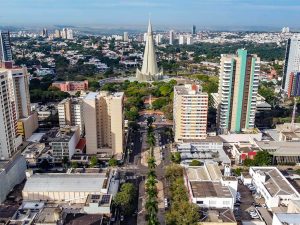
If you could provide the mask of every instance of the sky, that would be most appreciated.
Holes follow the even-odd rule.
[[[300,0],[0,0],[0,25],[73,25],[77,26],[94,25],[139,25],[146,24],[150,14],[153,25],[178,26],[195,24],[198,28],[219,27],[245,27],[254,26],[277,27],[287,26],[300,28]]]

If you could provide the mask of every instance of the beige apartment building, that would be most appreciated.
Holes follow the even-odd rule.
[[[203,92],[201,86],[194,84],[187,84],[183,86],[175,86],[174,89],[173,117],[175,137],[175,142],[183,142],[191,140],[195,140],[204,139],[207,137],[207,124],[208,102],[208,94]]]
[[[84,133],[84,129],[83,110],[83,100],[80,98],[67,98],[63,100],[58,104],[58,109],[59,123],[60,127],[71,126],[78,126],[80,130],[80,134],[83,135]]]
[[[11,103],[14,105],[15,110],[15,114],[17,121],[17,134],[21,135],[25,140],[29,138],[32,134],[38,127],[38,119],[36,113],[31,112],[30,104],[29,83],[29,75],[26,67],[18,68],[4,69],[7,75],[8,80],[9,94]]]
[[[111,93],[102,91],[100,92],[91,92],[84,98],[83,103],[83,111],[85,128],[86,138],[86,148],[87,154],[97,154],[104,157],[109,157],[113,155],[121,155],[123,151],[124,140],[123,109],[124,92]]]

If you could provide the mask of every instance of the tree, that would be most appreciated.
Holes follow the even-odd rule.
[[[176,153],[172,153],[171,157],[171,161],[178,164],[181,162],[181,156],[179,152],[174,152]]]
[[[69,158],[66,156],[64,156],[62,160],[62,163],[64,167],[68,167],[67,166],[69,162]]]
[[[114,158],[111,158],[110,160],[109,158],[108,165],[112,167],[116,167],[118,165],[118,161]]]
[[[78,163],[76,162],[71,162],[71,167],[74,168],[78,168]]]
[[[267,166],[272,164],[272,156],[266,151],[259,151],[254,158],[254,164],[258,166]]]
[[[201,166],[201,162],[197,160],[192,160],[189,165],[190,166]]]
[[[122,213],[123,213],[126,215],[131,215],[133,211],[134,207],[134,200],[136,196],[136,189],[132,183],[124,183],[121,187],[120,191],[117,193],[113,201],[114,201],[114,204],[121,209]]]
[[[168,102],[166,98],[162,97],[163,98],[159,98],[154,101],[153,100],[152,106],[154,110],[161,109],[168,104]]]
[[[98,160],[96,156],[92,156],[90,160],[90,165],[91,167],[95,167],[98,163]]]

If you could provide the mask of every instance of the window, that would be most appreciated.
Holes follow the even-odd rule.
[[[203,203],[203,201],[196,201],[196,203],[202,205]]]

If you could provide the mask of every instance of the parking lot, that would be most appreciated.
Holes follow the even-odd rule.
[[[252,194],[251,190],[246,186],[240,183],[238,185],[238,191],[240,194],[240,205],[239,202],[236,203],[234,212],[237,221],[243,221],[256,220],[261,221],[262,219],[258,210],[257,209],[264,204],[264,199],[262,198],[256,199]]]

